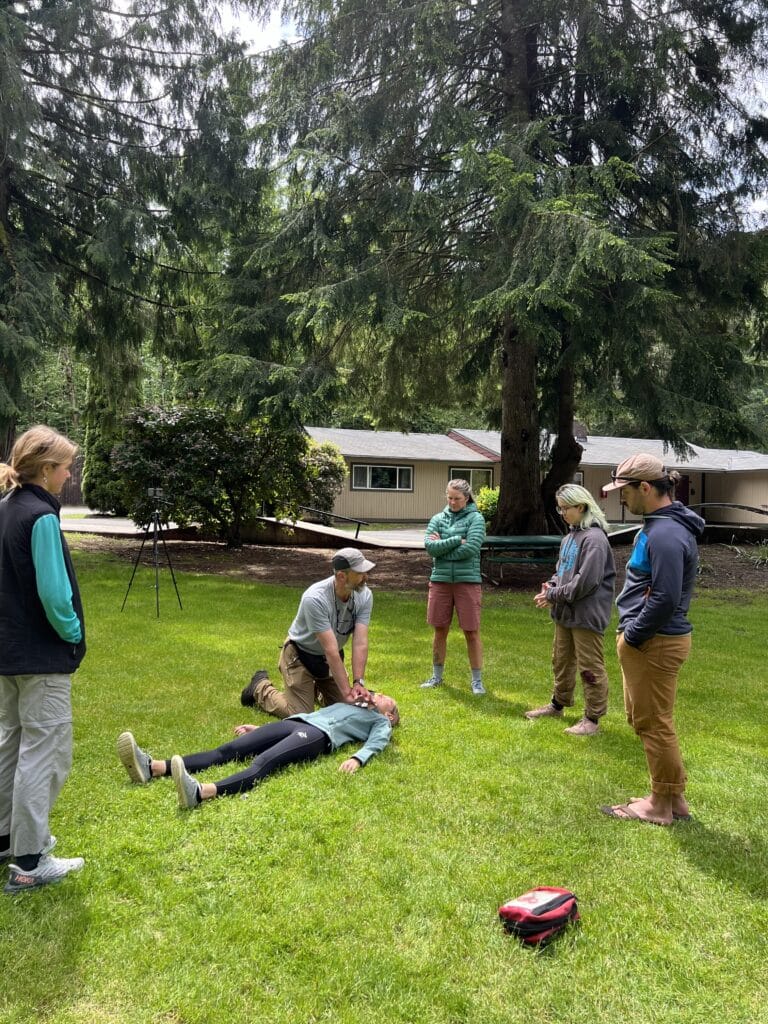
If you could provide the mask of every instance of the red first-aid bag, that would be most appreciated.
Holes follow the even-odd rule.
[[[505,929],[527,945],[544,945],[565,929],[568,924],[579,920],[576,895],[568,889],[556,887],[539,886],[503,904],[499,909],[499,916]]]

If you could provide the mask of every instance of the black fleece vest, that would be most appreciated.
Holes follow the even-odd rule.
[[[60,673],[70,674],[76,670],[85,655],[85,628],[81,599],[69,551],[63,534],[61,540],[64,559],[72,590],[74,609],[80,620],[83,636],[79,644],[73,644],[61,639],[48,621],[37,591],[35,571],[31,549],[32,530],[36,521],[42,516],[52,514],[59,516],[60,505],[57,499],[43,488],[28,484],[12,491],[0,501],[0,675],[14,675]]]

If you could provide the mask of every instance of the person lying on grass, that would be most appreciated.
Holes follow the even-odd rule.
[[[204,800],[247,792],[280,767],[315,759],[355,740],[363,742],[363,746],[341,764],[339,770],[351,775],[389,744],[393,727],[400,721],[396,702],[385,694],[371,693],[370,700],[361,700],[353,704],[337,703],[313,712],[303,713],[258,727],[249,723],[234,728],[235,739],[211,750],[184,756],[174,755],[169,761],[154,759],[137,745],[131,732],[123,732],[117,740],[117,754],[132,781],[145,785],[156,778],[171,775],[175,783],[180,808],[193,809]],[[199,783],[191,776],[210,767],[253,758],[249,766],[217,783]]]

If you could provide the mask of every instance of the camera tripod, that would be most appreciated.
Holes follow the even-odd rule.
[[[145,545],[151,530],[152,536],[153,562],[155,575],[156,617],[160,618],[159,583],[159,552],[158,541],[162,546],[163,551],[168,566],[180,609],[183,608],[172,564],[163,533],[163,527],[160,518],[160,509],[156,506],[152,515],[151,522],[146,526],[138,553],[134,561],[132,572],[120,611],[124,610]]]

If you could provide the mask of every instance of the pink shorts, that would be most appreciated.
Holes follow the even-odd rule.
[[[460,627],[465,632],[479,632],[482,595],[481,583],[451,583],[429,582],[427,621],[431,627],[449,627],[452,620],[453,610],[455,606]]]

